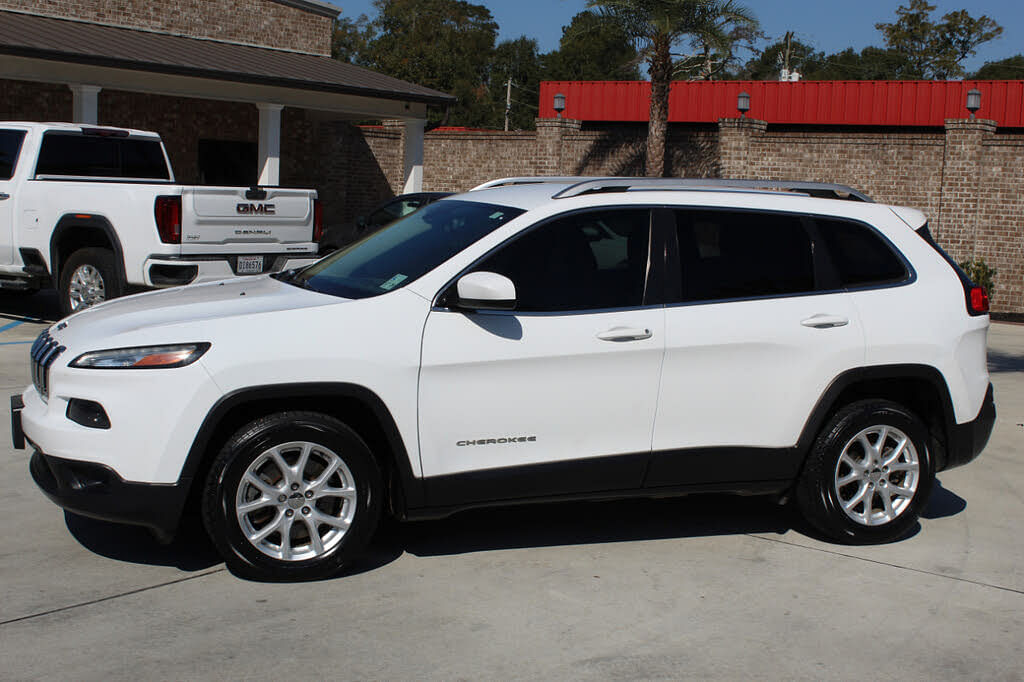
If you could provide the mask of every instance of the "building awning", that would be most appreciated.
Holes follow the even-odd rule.
[[[0,11],[0,57],[46,61],[81,67],[100,67],[107,74],[109,69],[259,86],[277,91],[304,91],[308,95],[299,102],[283,101],[287,105],[308,106],[309,94],[317,93],[430,105],[448,105],[456,100],[450,95],[326,57],[272,49],[246,46],[4,11]],[[5,77],[18,78],[19,69],[0,68]]]

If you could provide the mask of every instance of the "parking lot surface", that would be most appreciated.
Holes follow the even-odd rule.
[[[65,515],[37,490],[28,473],[29,452],[12,450],[7,417],[0,433],[0,679],[409,679],[566,679],[791,678],[1024,679],[1024,543],[1020,528],[1024,511],[1024,326],[993,324],[989,357],[999,416],[989,447],[976,462],[942,474],[917,532],[902,541],[883,546],[851,547],[821,542],[794,511],[767,498],[701,496],[677,500],[571,504],[470,512],[443,521],[386,525],[365,563],[332,580],[301,584],[265,584],[243,581],[226,571],[209,545],[195,534],[161,547],[145,531]],[[0,386],[12,395],[28,384],[27,346],[56,314],[55,299],[44,293],[23,300],[0,297]]]

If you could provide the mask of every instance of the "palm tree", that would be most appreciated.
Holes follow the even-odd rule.
[[[588,6],[617,21],[635,41],[640,58],[646,61],[652,86],[648,137],[646,170],[649,177],[662,177],[665,173],[665,154],[670,86],[678,64],[673,59],[673,48],[685,41],[700,50],[698,77],[710,78],[713,72],[714,54],[727,59],[737,38],[745,34],[752,35],[759,23],[750,11],[733,0],[588,0]],[[688,57],[687,62],[692,65],[694,57]]]

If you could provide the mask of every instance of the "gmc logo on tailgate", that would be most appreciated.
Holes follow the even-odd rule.
[[[238,214],[249,215],[275,215],[275,204],[260,204],[238,203],[236,209]]]

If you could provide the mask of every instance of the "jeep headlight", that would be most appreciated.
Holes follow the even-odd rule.
[[[123,348],[87,352],[79,356],[68,365],[75,368],[102,369],[145,369],[182,367],[190,364],[197,360],[210,348],[210,343],[199,343]]]

